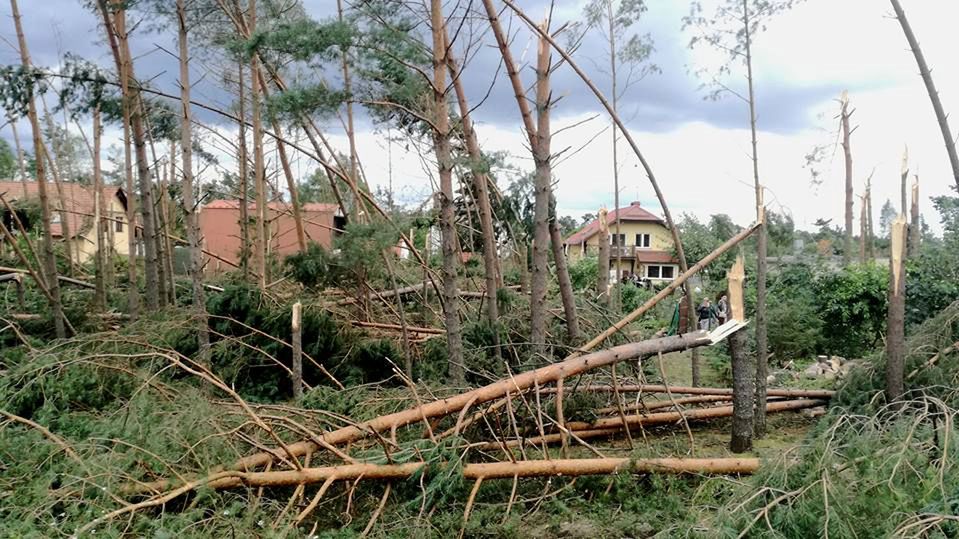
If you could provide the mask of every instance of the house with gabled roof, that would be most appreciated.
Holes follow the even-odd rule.
[[[610,271],[616,271],[617,259],[621,260],[619,268],[623,274],[634,274],[640,278],[652,281],[671,281],[679,275],[678,262],[674,255],[675,251],[671,233],[661,218],[642,207],[640,202],[632,202],[629,206],[609,211],[607,215],[608,234],[601,233],[599,219],[594,220],[568,237],[564,242],[564,248],[568,259],[572,262],[587,256],[597,256],[600,241],[608,242],[610,246]],[[620,222],[618,236],[615,230],[617,214]]]
[[[51,233],[55,241],[70,242],[70,250],[75,262],[82,264],[91,260],[97,249],[97,236],[94,224],[97,200],[95,190],[91,187],[72,182],[61,182],[59,187],[53,182],[47,181],[47,190],[51,213]],[[130,229],[126,214],[127,196],[122,187],[108,186],[101,190],[99,201],[105,235],[114,253],[125,256],[129,253],[128,236]],[[36,181],[0,181],[0,194],[9,205],[14,208],[25,229],[39,231],[39,222],[30,223],[28,212],[23,211],[28,204],[39,203],[39,187]],[[13,217],[4,205],[0,205],[0,215],[11,234],[18,234],[19,230]]]

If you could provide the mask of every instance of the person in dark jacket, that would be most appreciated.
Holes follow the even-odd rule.
[[[711,329],[716,320],[716,313],[714,308],[708,298],[704,298],[697,310],[697,314],[699,321],[699,329],[707,331]]]

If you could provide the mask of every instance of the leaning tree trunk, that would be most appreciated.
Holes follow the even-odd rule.
[[[14,140],[17,157],[18,168],[23,195],[26,199],[27,193],[27,174],[24,159],[24,154],[21,146],[18,132],[15,121],[11,118],[9,122],[11,127]]]
[[[193,181],[192,142],[192,114],[190,102],[190,92],[189,55],[186,19],[185,0],[177,0],[178,38],[182,113],[181,133],[182,177],[182,195],[189,253],[189,271],[192,283],[193,303],[196,318],[197,336],[201,362],[208,364],[210,345],[208,322],[202,278],[202,258],[200,230],[196,210]]]
[[[537,112],[536,144],[532,147],[535,166],[534,189],[534,228],[531,289],[531,319],[530,342],[532,343],[534,356],[544,356],[546,352],[546,299],[548,274],[549,232],[549,206],[552,180],[550,148],[550,121],[549,114],[551,95],[549,82],[551,62],[550,49],[548,43],[541,39],[539,44],[537,58],[536,106]]]
[[[891,0],[894,11],[916,60],[919,70],[932,104],[943,137],[957,189],[959,191],[959,154],[957,154],[954,137],[948,123],[948,117],[945,112],[931,75],[931,71],[927,65],[917,39],[900,4],[899,0]]]
[[[51,213],[44,169],[44,150],[41,131],[32,87],[28,87],[26,97],[28,108],[28,116],[33,134],[33,140],[36,156],[35,172],[41,208],[41,223],[42,227],[45,276],[46,285],[50,293],[50,306],[54,323],[55,335],[59,338],[65,338],[66,330],[59,285],[51,226]],[[16,30],[22,66],[28,70],[32,68],[31,59],[23,31],[21,18],[17,0],[11,0],[11,8]]]
[[[757,438],[764,436],[766,429],[765,406],[766,398],[767,358],[766,291],[767,253],[767,231],[762,187],[759,176],[757,145],[755,102],[753,83],[749,11],[747,0],[743,0],[745,42],[751,135],[753,173],[755,190],[757,219],[760,227],[757,233],[757,258],[755,330],[756,334],[755,393],[755,413],[753,419],[753,430]]]
[[[452,169],[453,165],[451,152],[449,118],[446,93],[448,61],[446,57],[445,23],[441,0],[431,0],[431,11],[434,77],[432,83],[434,96],[434,143],[440,181],[440,218],[442,242],[442,274],[444,301],[442,306],[446,325],[449,361],[449,375],[453,383],[461,384],[465,382],[465,366],[463,362],[463,348],[458,307],[458,293],[456,280],[455,235],[453,204]]]
[[[888,294],[887,332],[886,339],[886,394],[887,402],[892,403],[899,399],[904,391],[904,327],[905,305],[905,286],[906,274],[905,270],[906,246],[906,224],[905,215],[901,215],[891,224],[890,267],[890,282]]]
[[[841,99],[841,116],[842,146],[844,154],[845,184],[845,237],[843,259],[844,265],[849,265],[852,259],[853,239],[853,214],[854,202],[852,160],[850,141],[851,132],[849,119],[852,113],[849,109],[849,101],[845,91]]]
[[[600,208],[598,215],[599,231],[597,241],[598,246],[597,289],[596,291],[600,302],[604,307],[609,308],[610,304],[609,289],[610,245],[609,236],[609,231],[607,221],[607,212],[606,208]]]

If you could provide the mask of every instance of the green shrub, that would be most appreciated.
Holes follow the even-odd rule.
[[[574,290],[585,290],[594,288],[598,280],[598,257],[586,256],[569,265],[568,269],[571,282]]]
[[[335,282],[335,268],[331,265],[332,257],[328,251],[316,242],[310,242],[306,251],[294,253],[286,258],[284,263],[291,278],[307,288],[322,288]]]
[[[888,270],[874,264],[848,266],[838,272],[824,274],[815,281],[817,310],[823,322],[822,350],[827,353],[851,357],[860,357],[873,349],[883,333],[886,319],[887,303]]]

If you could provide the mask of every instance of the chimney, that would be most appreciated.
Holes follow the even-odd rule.
[[[638,207],[641,206],[641,201],[634,201],[630,203],[630,206],[634,206]]]

